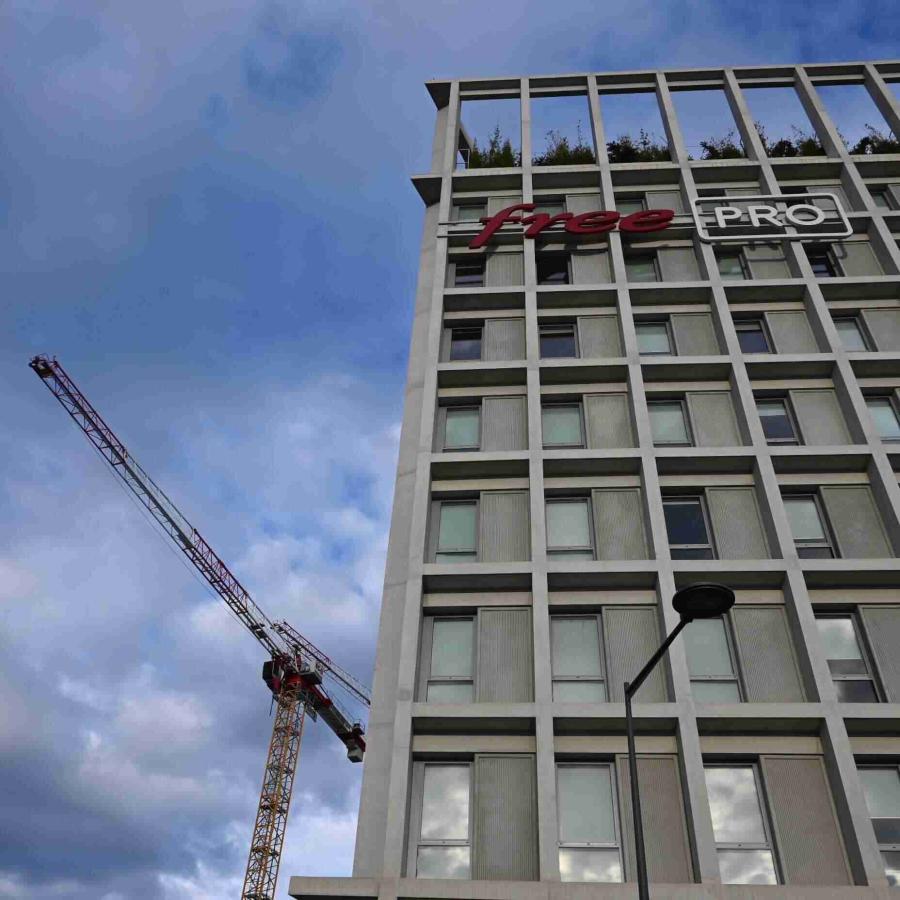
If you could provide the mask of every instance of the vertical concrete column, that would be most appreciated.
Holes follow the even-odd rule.
[[[864,83],[873,101],[887,123],[891,131],[896,135],[900,135],[900,105],[895,94],[891,90],[878,70],[877,64],[869,63],[864,66]]]

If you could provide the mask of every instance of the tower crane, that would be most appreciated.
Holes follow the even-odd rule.
[[[349,761],[361,763],[365,749],[362,725],[351,721],[327,692],[332,686],[342,689],[354,700],[368,707],[370,700],[367,688],[285,621],[270,621],[226,564],[133,457],[55,358],[37,355],[28,363],[123,483],[142,504],[200,574],[262,646],[268,657],[263,666],[263,678],[272,694],[275,713],[242,893],[241,900],[273,900],[305,717],[320,718],[345,745]]]

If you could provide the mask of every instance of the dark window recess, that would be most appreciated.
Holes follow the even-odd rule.
[[[702,502],[699,497],[692,498],[671,498],[663,501],[667,532],[672,559],[713,559],[714,555]]]
[[[460,261],[455,263],[455,272],[454,285],[458,287],[463,286],[484,286],[485,265],[483,260],[476,261]]]
[[[567,325],[544,325],[540,327],[539,335],[540,345],[540,358],[573,358],[577,356],[577,348],[574,325]]]
[[[835,277],[837,273],[831,254],[827,249],[816,249],[808,248],[807,253],[808,259],[815,277]]]
[[[536,259],[537,283],[542,285],[565,284],[570,284],[569,269],[569,259],[567,255],[547,254],[538,254]]]
[[[482,332],[481,328],[453,328],[451,332],[450,353],[449,359],[453,361],[464,360],[481,360],[481,350]]]
[[[757,400],[757,407],[764,434],[769,444],[795,444],[799,443],[786,400],[782,399]]]
[[[762,319],[739,321],[735,323],[739,344],[743,353],[771,353],[771,348]]]

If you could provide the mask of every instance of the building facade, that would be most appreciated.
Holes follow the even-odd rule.
[[[679,620],[670,600],[676,589],[698,581],[721,581],[736,590],[737,605],[722,619],[691,623],[635,699],[644,823],[653,896],[685,898],[890,898],[900,893],[900,728],[900,152],[850,153],[819,95],[822,85],[862,84],[891,130],[900,135],[899,61],[868,63],[637,72],[428,83],[437,111],[431,171],[413,178],[426,210],[353,878],[291,878],[291,897],[416,898],[622,898],[636,896],[622,688]],[[790,196],[824,194],[846,213],[849,236],[826,239],[788,228],[775,240],[702,240],[693,210],[705,197]],[[542,166],[534,161],[530,110],[537,97],[584,95],[595,162]],[[657,100],[670,160],[611,161],[602,112],[604,94],[647,93]],[[459,123],[462,102],[490,97],[519,99],[522,156],[515,166],[465,167],[469,138]],[[703,88],[724,93],[744,152],[736,158],[694,159],[685,145],[672,94]],[[746,95],[758,86],[793,89],[816,133],[817,155],[775,156],[754,126]],[[662,229],[635,230],[596,211],[670,210]],[[485,218],[522,203],[509,220],[482,246],[470,247]],[[793,202],[768,201],[782,214]]]

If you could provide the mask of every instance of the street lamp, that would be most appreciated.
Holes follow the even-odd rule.
[[[649,887],[642,822],[632,710],[632,698],[681,631],[694,619],[716,618],[731,608],[735,601],[735,592],[726,586],[714,583],[697,583],[676,591],[671,603],[681,617],[680,621],[634,679],[624,684],[627,738],[634,830],[639,900],[649,900]]]

